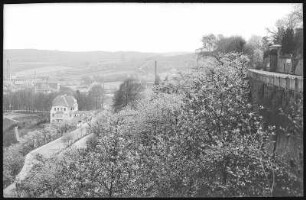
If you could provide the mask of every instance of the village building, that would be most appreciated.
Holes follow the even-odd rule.
[[[60,88],[60,84],[55,82],[37,82],[34,86],[35,93],[46,93],[59,92]]]
[[[78,110],[78,106],[77,101],[73,96],[68,95],[64,94],[66,95],[61,95],[56,97],[52,102],[52,107],[50,113],[50,122],[53,123],[57,123],[62,121],[69,120],[73,119],[75,117]]]

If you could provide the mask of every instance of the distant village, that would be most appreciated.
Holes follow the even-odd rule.
[[[104,93],[104,100],[98,100],[102,101],[101,108],[105,109],[109,107],[111,103],[110,101],[112,98],[119,85],[115,85],[116,82],[112,82],[96,81],[92,78],[88,77],[84,77],[90,80],[83,81],[81,77],[79,81],[70,82],[66,80],[59,80],[45,74],[36,74],[36,70],[33,70],[33,74],[29,75],[17,75],[12,72],[12,63],[10,59],[7,59],[4,64],[3,71],[3,94],[10,99],[5,99],[4,107],[4,111],[21,111],[25,109],[25,111],[39,111],[48,112],[50,117],[48,122],[53,123],[59,123],[65,121],[75,120],[78,121],[87,114],[92,108],[88,107],[84,107],[84,103],[91,104],[84,97],[88,96],[92,88],[96,85],[102,86]],[[17,102],[11,98],[12,93],[23,93],[26,90],[35,96],[30,97],[26,95],[26,99],[22,100],[19,97]],[[141,81],[139,78],[136,78],[145,88],[152,87],[154,82]],[[77,99],[75,95],[77,91],[83,94],[83,100]],[[157,74],[157,64],[155,60],[154,68],[155,74],[155,79],[160,77]],[[35,98],[40,102],[35,104]],[[44,104],[44,106],[36,106],[39,104]],[[43,94],[44,98],[39,97]],[[107,99],[110,102],[105,103]],[[29,104],[31,108],[26,107]],[[73,91],[73,95],[69,92]],[[97,105],[93,107],[97,109]],[[128,75],[129,78],[132,75]],[[30,102],[34,102],[34,104]]]
[[[71,82],[64,80],[61,81],[54,78],[45,74],[37,74],[33,69],[33,74],[28,76],[24,75],[20,76],[21,75],[15,75],[12,71],[12,62],[10,59],[6,59],[3,65],[3,94],[7,94],[10,92],[14,92],[26,89],[32,89],[36,93],[42,93],[47,94],[59,92],[62,87],[67,87],[75,91],[79,91],[85,93],[87,93],[90,88],[91,83],[92,84],[96,82],[92,80],[89,84],[84,82],[80,81],[76,84],[75,82]],[[111,94],[119,88],[116,85],[107,83],[102,83],[106,94]]]
[[[4,65],[3,74],[3,94],[7,94],[9,91],[14,92],[25,89],[32,89],[37,93],[42,92],[40,93],[45,93],[58,92],[60,89],[60,84],[54,80],[50,80],[48,76],[38,76],[34,75],[30,77],[20,77],[13,75],[12,76],[11,68],[11,64],[10,60],[7,60],[6,64]]]

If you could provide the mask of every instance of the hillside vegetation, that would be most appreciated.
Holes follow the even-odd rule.
[[[215,197],[260,196],[299,196],[303,194],[302,184],[296,175],[290,171],[288,164],[280,157],[269,152],[270,143],[269,136],[273,134],[274,127],[265,127],[263,119],[258,112],[262,109],[257,105],[250,103],[250,88],[247,76],[248,57],[235,53],[220,56],[219,61],[207,66],[194,68],[192,72],[183,74],[179,79],[164,81],[154,87],[153,91],[140,100],[127,105],[118,112],[105,111],[95,116],[95,120],[91,124],[91,132],[95,135],[88,143],[88,149],[72,151],[63,158],[47,159],[33,168],[32,175],[20,183],[18,190],[23,196],[32,197],[179,197]],[[293,118],[292,129],[288,130],[291,134],[302,130],[301,115],[297,114]],[[302,113],[302,107],[297,105],[295,113]]]

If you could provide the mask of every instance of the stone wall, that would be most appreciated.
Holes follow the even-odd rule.
[[[259,70],[249,69],[248,74],[249,77],[253,79],[261,82],[267,85],[272,86],[278,87],[286,90],[290,90],[303,93],[303,78],[302,76],[298,76],[287,74],[283,74],[270,72]]]
[[[274,135],[271,135],[271,140],[273,145],[270,146],[271,153],[275,153],[282,156],[284,158],[292,165],[292,169],[297,171],[300,168],[294,166],[304,166],[301,162],[303,155],[301,155],[301,148],[303,148],[303,133],[299,133],[298,135],[291,135],[282,130],[281,127],[286,128],[292,122],[284,115],[280,114],[279,107],[285,110],[299,98],[302,98],[303,94],[303,79],[302,77],[256,70],[249,70],[249,78],[251,89],[251,95],[253,103],[257,103],[265,107],[261,113],[266,123],[265,126],[270,125],[276,126],[276,130]],[[297,172],[299,175],[301,172]]]

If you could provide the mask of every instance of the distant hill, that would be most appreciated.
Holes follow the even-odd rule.
[[[105,62],[106,61],[115,63],[120,62],[127,60],[138,59],[143,59],[154,56],[159,55],[154,53],[127,52],[105,52],[101,51],[85,52],[74,52],[56,51],[46,50],[24,49],[12,49],[8,50],[4,50],[4,61],[9,58],[11,61],[12,70],[15,72],[27,69],[36,68],[41,66],[56,65],[63,65],[71,67],[79,67],[86,66],[93,63]]]
[[[105,76],[111,80],[122,80],[123,75],[139,73],[150,74],[154,74],[154,62],[156,59],[158,66],[158,72],[166,72],[172,69],[182,69],[187,68],[189,64],[195,61],[195,57],[194,53],[182,52],[152,53],[135,52],[131,51],[126,52],[122,51],[116,52],[94,51],[90,52],[72,52],[47,50],[25,49],[9,49],[4,51],[4,65],[6,65],[6,60],[10,58],[12,74],[18,73],[27,76],[30,74],[38,73],[56,77],[67,77],[73,80],[79,79],[82,76],[86,75],[90,76],[97,75],[101,75]]]

